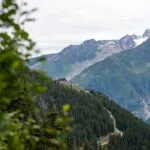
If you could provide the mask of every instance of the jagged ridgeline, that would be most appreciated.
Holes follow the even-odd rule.
[[[135,149],[140,150],[150,150],[150,127],[140,120],[135,117],[130,113],[119,106],[102,94],[91,91],[85,90],[77,86],[59,83],[55,81],[52,81],[48,83],[41,83],[48,87],[48,89],[42,97],[37,97],[37,101],[40,106],[42,114],[51,110],[55,106],[59,112],[61,110],[61,106],[66,103],[71,105],[71,111],[69,115],[73,117],[73,121],[71,125],[73,129],[68,141],[70,144],[70,149],[78,149],[81,147],[86,150],[96,150],[101,148],[111,150],[120,150],[122,149],[127,150],[131,150]],[[123,134],[123,136],[114,132],[114,123],[113,116],[115,119],[117,131],[121,131]],[[100,145],[98,148],[98,143],[101,143],[102,147]],[[37,74],[36,79],[37,81]]]

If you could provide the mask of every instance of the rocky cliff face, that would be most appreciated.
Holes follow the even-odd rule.
[[[135,43],[133,37],[129,35],[127,35],[125,36],[119,40],[120,46],[121,44],[122,49],[126,49],[124,50],[129,49],[135,47]]]
[[[143,35],[143,37],[150,37],[150,29],[146,29]]]

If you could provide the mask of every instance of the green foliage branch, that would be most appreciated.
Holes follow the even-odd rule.
[[[2,0],[0,3],[0,122],[0,150],[13,150],[36,149],[40,149],[42,144],[44,144],[41,139],[43,138],[48,140],[48,144],[46,144],[45,149],[66,149],[67,145],[64,141],[64,139],[57,135],[64,135],[66,131],[71,131],[67,123],[71,120],[66,116],[61,117],[58,115],[53,121],[57,124],[57,128],[49,125],[45,126],[41,123],[39,123],[37,117],[37,113],[39,116],[39,109],[35,101],[35,97],[40,94],[44,92],[46,88],[40,85],[38,81],[33,80],[32,75],[32,71],[26,66],[32,54],[38,52],[35,48],[35,42],[33,42],[29,35],[24,29],[25,23],[30,22],[36,20],[29,16],[38,9],[27,10],[27,3],[22,1],[14,0]],[[44,80],[48,79],[45,76],[41,75]],[[64,107],[68,107],[67,105]]]

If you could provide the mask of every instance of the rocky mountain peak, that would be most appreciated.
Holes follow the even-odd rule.
[[[122,48],[126,50],[127,49],[133,48],[135,45],[135,41],[134,43],[133,37],[127,34],[128,35],[126,35],[119,40],[119,44],[120,43]]]
[[[83,45],[90,45],[97,44],[97,41],[94,39],[90,39],[85,41],[84,40]]]
[[[150,38],[150,29],[146,29],[143,35],[143,37],[147,37]]]

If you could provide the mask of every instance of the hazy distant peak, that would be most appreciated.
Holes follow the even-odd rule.
[[[143,35],[143,37],[147,37],[150,38],[150,29],[146,29]]]
[[[133,36],[131,36],[127,34],[128,35],[126,35],[119,40],[120,43],[123,49],[127,49],[132,48],[134,47],[135,43],[132,37]]]
[[[83,45],[92,44],[96,44],[98,42],[94,39],[90,39],[85,41],[84,40]]]

